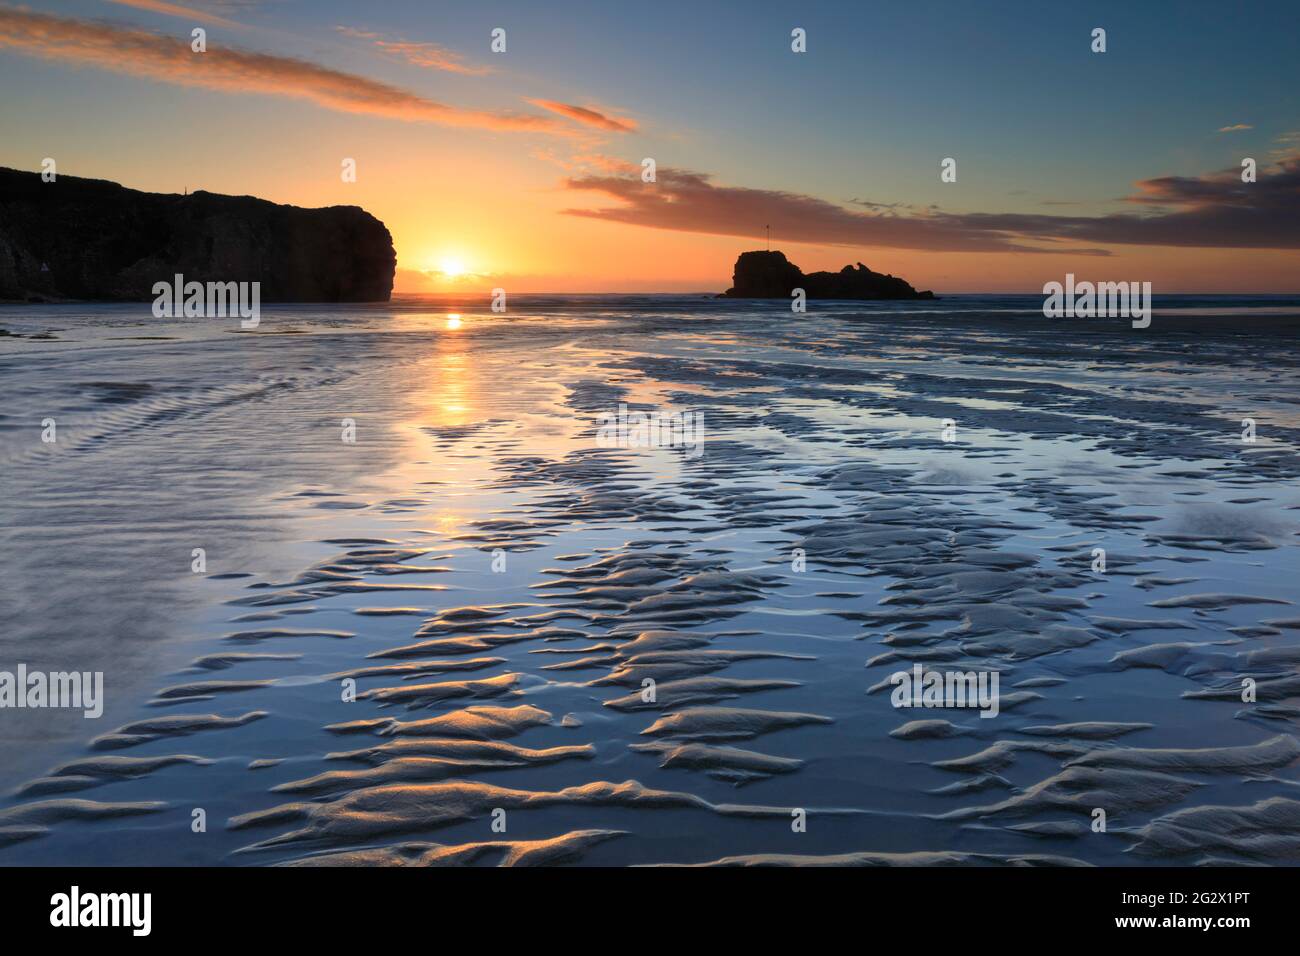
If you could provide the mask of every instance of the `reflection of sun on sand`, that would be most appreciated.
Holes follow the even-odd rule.
[[[582,350],[554,351],[538,364],[536,340],[523,339],[515,348],[484,352],[471,332],[491,317],[451,311],[409,313],[416,334],[427,335],[424,359],[412,371],[408,396],[413,404],[411,416],[401,426],[411,439],[406,464],[411,485],[438,484],[444,505],[434,509],[453,527],[464,518],[444,504],[478,483],[492,480],[497,466],[493,443],[512,438],[551,458],[561,459],[568,453],[594,445],[594,416],[573,415],[564,402],[571,389],[562,383],[579,381],[587,375],[591,356]],[[482,454],[469,455],[464,452],[480,442]],[[473,436],[473,442],[463,446],[455,444]],[[568,367],[559,373],[557,362]]]

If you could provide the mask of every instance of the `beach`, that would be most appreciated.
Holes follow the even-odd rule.
[[[1284,297],[1157,297],[1151,325],[1043,318],[1041,296],[951,296],[928,302],[810,302],[802,315],[780,301],[722,301],[706,295],[513,296],[504,315],[477,298],[407,296],[372,306],[263,306],[254,331],[233,320],[154,318],[147,304],[6,306],[0,312],[5,606],[0,668],[103,673],[103,716],[66,708],[0,709],[0,863],[92,865],[787,864],[1099,864],[1296,863],[1300,848],[1297,574],[1300,570],[1300,301]],[[894,675],[917,668],[997,678],[997,714],[946,701],[898,707]],[[655,413],[696,415],[692,443],[604,441],[602,420]]]

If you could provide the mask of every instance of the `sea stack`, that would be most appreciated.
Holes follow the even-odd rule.
[[[722,294],[726,297],[741,298],[773,298],[790,299],[794,289],[802,287],[808,299],[935,299],[932,291],[918,291],[901,278],[874,272],[860,262],[855,266],[846,266],[839,272],[817,272],[805,274],[779,251],[749,251],[741,254],[735,264],[732,287]]]
[[[154,283],[182,274],[187,282],[260,282],[262,302],[383,302],[390,298],[396,262],[391,236],[382,222],[357,206],[308,209],[278,204],[248,196],[228,196],[199,191],[186,195],[150,193],[129,189],[113,182],[60,175],[53,181],[44,181],[39,173],[0,168],[0,300],[39,301],[78,300],[149,301]]]

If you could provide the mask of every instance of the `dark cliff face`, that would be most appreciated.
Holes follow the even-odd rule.
[[[933,299],[933,293],[929,291],[918,292],[903,279],[874,272],[859,262],[856,268],[847,265],[839,273],[821,272],[805,274],[779,251],[752,251],[740,254],[735,266],[732,288],[722,294],[727,297],[746,298],[790,298],[794,289],[803,288],[808,299]]]
[[[391,236],[382,222],[358,207],[343,206],[315,209],[278,205],[261,199],[197,192],[186,196],[135,191],[110,182],[59,175],[55,182],[43,182],[39,173],[0,168],[0,300],[92,299],[152,301],[154,283],[182,274],[187,282],[259,281],[262,302],[353,302],[388,301],[397,264]]]

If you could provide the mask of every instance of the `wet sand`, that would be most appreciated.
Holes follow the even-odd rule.
[[[141,307],[16,307],[0,312],[5,474],[3,572],[9,585],[0,666],[104,671],[108,698],[101,720],[66,711],[0,710],[0,864],[414,865],[639,864],[905,865],[1299,863],[1300,572],[1300,383],[1294,302],[1186,301],[1146,329],[1035,319],[1033,299],[953,297],[928,305],[818,305],[801,317],[772,304],[667,296],[517,299],[505,317],[456,301],[409,300],[371,309],[267,308],[257,333],[239,333],[216,320],[158,323]],[[894,707],[891,674],[922,667],[998,673],[1000,710]],[[597,424],[619,406],[703,413],[703,449],[600,447]],[[57,444],[39,442],[44,417],[59,421]],[[192,548],[206,550],[206,572],[191,572]],[[1242,442],[1242,418],[1256,421],[1256,442]],[[356,443],[341,441],[343,419],[355,421]]]

